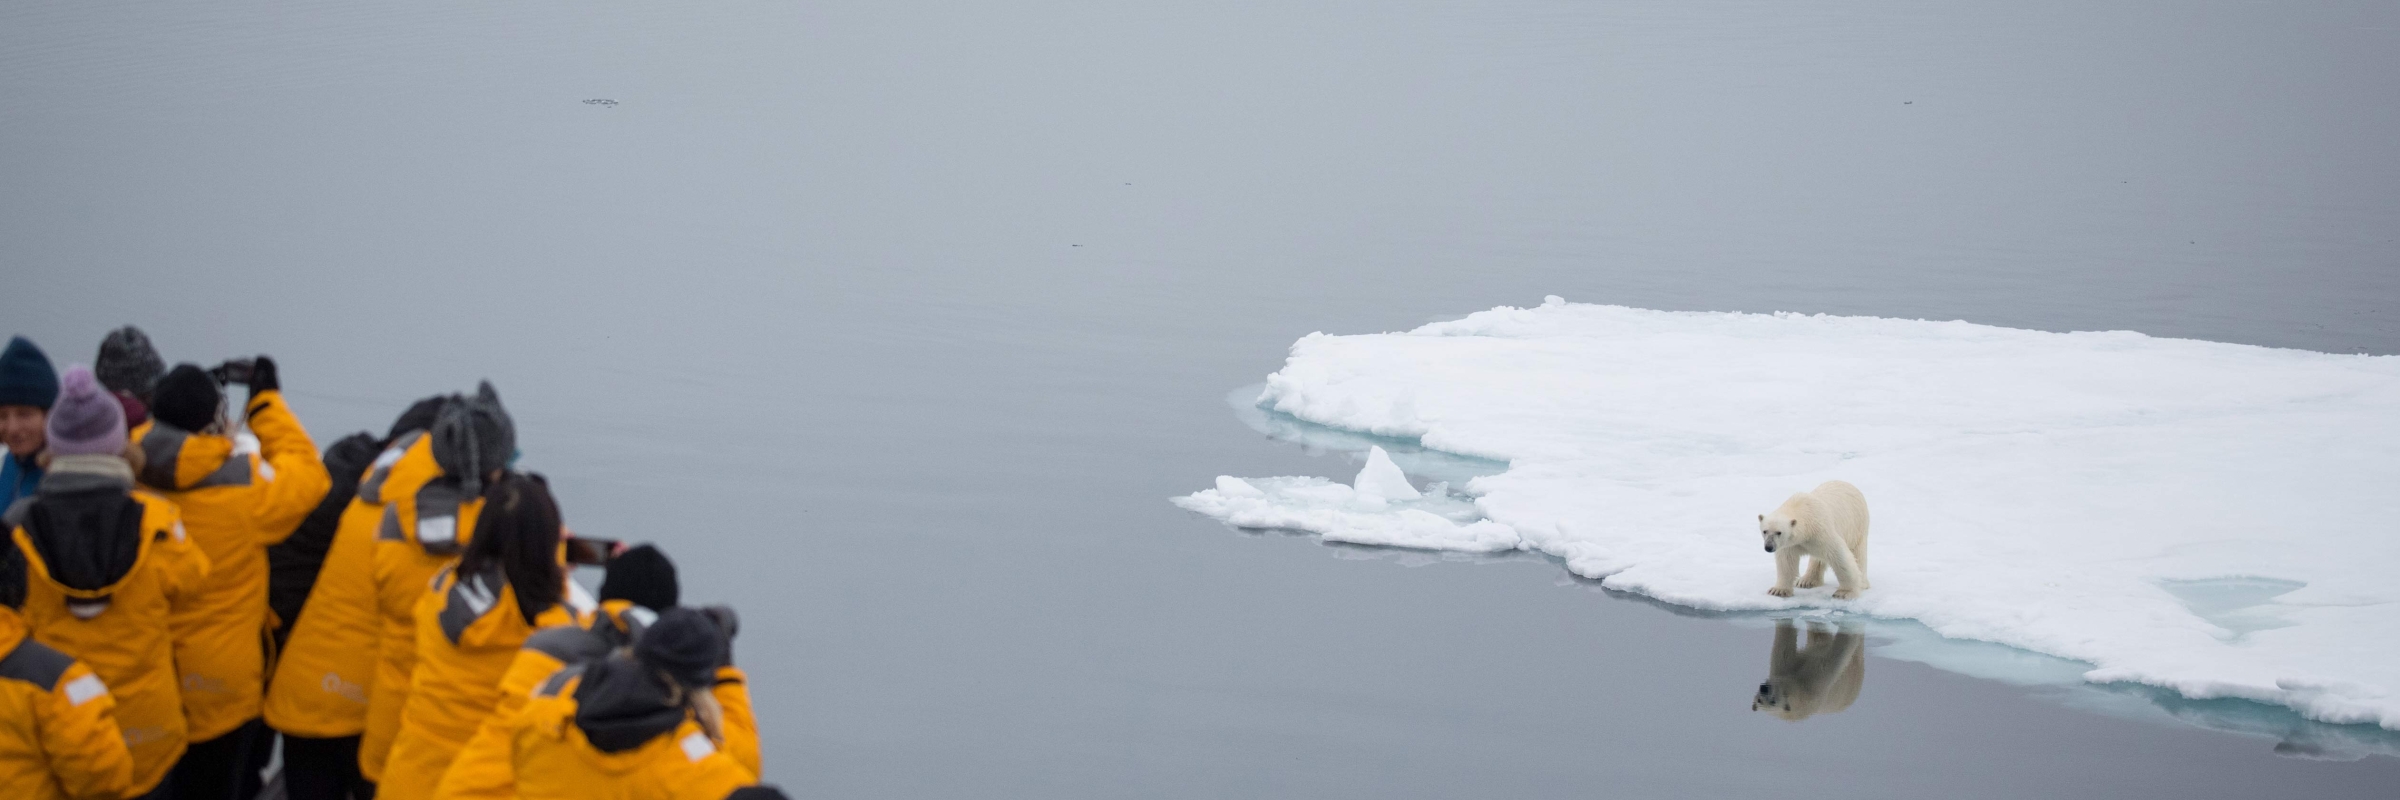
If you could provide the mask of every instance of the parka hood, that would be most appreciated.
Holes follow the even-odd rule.
[[[55,470],[46,475],[36,495],[15,505],[5,514],[8,525],[21,529],[39,564],[35,571],[77,595],[90,596],[110,592],[136,568],[146,551],[141,528],[145,507],[130,494],[131,482],[120,476],[95,472]]]
[[[664,679],[630,658],[619,656],[594,661],[586,668],[573,696],[577,704],[574,723],[594,747],[608,754],[630,751],[657,737],[672,733],[686,718],[688,711],[671,697]]]

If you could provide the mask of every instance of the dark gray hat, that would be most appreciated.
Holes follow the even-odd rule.
[[[685,607],[675,607],[662,612],[643,632],[633,647],[633,655],[644,664],[665,672],[677,682],[688,687],[705,687],[715,684],[716,669],[723,663],[727,640],[719,624],[701,611]]]
[[[126,392],[147,401],[155,384],[166,371],[166,365],[145,333],[133,325],[126,325],[107,334],[101,344],[92,368],[101,385],[112,391]]]
[[[459,478],[466,492],[480,495],[483,477],[493,470],[505,468],[516,450],[513,423],[491,383],[480,382],[476,396],[456,399],[446,404],[437,414],[430,433],[432,455],[445,474]]]

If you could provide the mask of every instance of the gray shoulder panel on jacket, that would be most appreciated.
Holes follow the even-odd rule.
[[[21,641],[15,649],[0,659],[0,679],[22,680],[36,685],[47,691],[55,689],[60,679],[74,663],[73,657],[28,638]]]
[[[546,628],[534,634],[526,640],[524,647],[541,652],[565,664],[574,664],[598,658],[607,654],[610,644],[589,630],[570,626]]]
[[[535,689],[534,696],[541,697],[555,697],[562,691],[566,684],[581,674],[583,670],[583,665],[570,665],[555,672]]]

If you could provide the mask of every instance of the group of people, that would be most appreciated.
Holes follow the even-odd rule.
[[[254,800],[480,800],[560,798],[781,798],[760,780],[759,744],[743,671],[731,663],[737,618],[728,607],[683,607],[674,564],[656,548],[573,538],[542,475],[516,470],[515,426],[492,387],[416,401],[383,434],[355,433],[320,451],[285,401],[273,358],[168,366],[143,332],[129,325],[107,334],[92,365],[57,371],[44,352],[21,336],[0,351],[0,505],[6,508],[0,545],[0,788],[20,800]],[[596,596],[571,579],[570,549],[606,570]],[[270,779],[266,767],[279,741],[282,764]],[[245,388],[239,408],[228,407],[231,386]]]

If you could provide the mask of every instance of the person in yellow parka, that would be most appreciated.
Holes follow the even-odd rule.
[[[378,617],[377,661],[357,757],[364,779],[380,783],[385,761],[399,731],[401,716],[409,695],[416,658],[415,606],[436,574],[454,563],[478,524],[484,485],[498,480],[515,451],[514,426],[491,384],[484,382],[473,398],[453,397],[441,406],[429,434],[408,447],[377,491],[384,504],[371,561]]]
[[[584,624],[594,608],[589,596],[569,581],[559,552],[565,529],[546,485],[539,476],[511,472],[487,489],[473,538],[455,566],[439,575],[416,607],[416,664],[400,726],[377,787],[378,800],[425,800],[432,796],[453,759],[499,702],[499,683],[525,641],[540,629]]]
[[[269,628],[266,547],[287,538],[326,493],[332,483],[307,432],[285,405],[274,360],[261,355],[240,379],[247,381],[246,424],[259,440],[261,453],[237,453],[225,412],[225,396],[215,377],[193,364],[179,364],[162,377],[152,393],[152,422],[133,432],[147,463],[137,476],[180,508],[187,533],[209,557],[212,567],[197,604],[178,612],[177,625],[189,631],[175,653],[192,744],[174,774],[176,800],[230,800],[255,794],[256,766],[264,766],[266,733],[260,720],[267,665],[265,636]]]
[[[187,731],[174,655],[184,631],[172,621],[198,602],[209,564],[206,554],[186,537],[177,507],[158,495],[133,487],[141,452],[128,443],[121,405],[101,390],[87,368],[71,368],[47,424],[50,449],[48,468],[36,493],[11,505],[3,517],[15,550],[26,560],[27,586],[21,614],[35,641],[73,656],[89,666],[114,697],[116,721],[132,761],[129,797],[158,788],[187,748]]]
[[[697,610],[677,607],[661,614],[631,649],[579,667],[566,668],[541,685],[509,724],[507,757],[516,796],[530,800],[723,800],[757,782],[759,776],[724,750],[735,709],[719,707],[718,695],[707,690],[734,668],[725,663],[728,642],[717,621]],[[749,719],[746,701],[740,718]]]
[[[601,608],[586,628],[548,628],[530,637],[502,679],[500,701],[452,764],[435,795],[436,800],[504,800],[515,797],[509,754],[510,727],[517,713],[539,685],[563,669],[588,663],[630,646],[663,610],[674,608],[679,600],[679,587],[673,565],[656,547],[647,544],[629,548],[610,561],[599,593]],[[760,772],[759,748],[743,673],[727,664],[711,690],[724,714],[724,750],[753,774]],[[729,607],[703,608],[730,638],[739,621]]]
[[[416,402],[394,422],[380,452],[360,478],[356,492],[341,513],[330,548],[284,647],[265,696],[264,717],[268,726],[282,735],[284,790],[289,800],[333,800],[365,796],[372,788],[359,771],[358,754],[377,662],[377,647],[381,632],[372,577],[375,534],[383,512],[382,494],[402,456],[425,435],[446,396],[433,396]]]
[[[131,786],[134,765],[114,714],[115,702],[104,683],[87,664],[30,638],[30,631],[19,613],[28,589],[24,555],[13,545],[0,549],[0,782],[17,800],[120,800]]]

